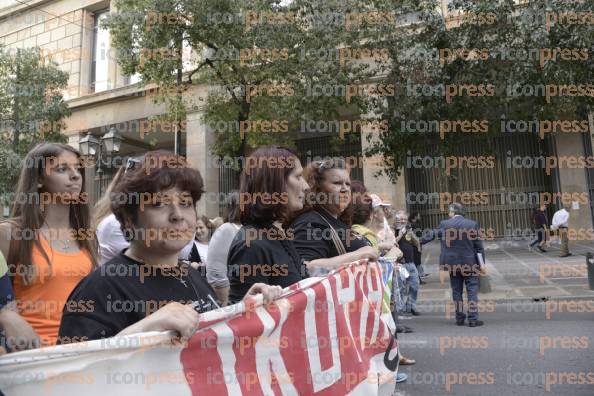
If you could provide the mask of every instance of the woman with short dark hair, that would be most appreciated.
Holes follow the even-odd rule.
[[[96,234],[98,249],[98,264],[101,265],[115,257],[124,250],[129,247],[129,241],[127,241],[122,233],[121,226],[112,211],[111,206],[112,201],[117,199],[114,195],[113,190],[115,186],[120,180],[126,172],[129,172],[140,164],[140,157],[131,157],[127,159],[126,164],[119,168],[114,177],[108,186],[104,194],[95,205],[93,209],[92,226]],[[179,259],[187,259],[194,245],[192,241],[179,252]]]
[[[285,230],[284,225],[292,215],[303,207],[303,200],[308,186],[303,177],[303,169],[295,152],[288,148],[280,146],[267,146],[256,150],[247,159],[241,177],[239,198],[240,206],[240,216],[243,226],[235,237],[230,249],[228,259],[230,286],[230,301],[241,299],[251,285],[258,282],[285,287],[295,283],[308,276],[306,268],[292,242],[293,236],[291,230]]]
[[[199,314],[217,308],[216,295],[200,273],[186,262],[178,262],[179,251],[194,237],[196,222],[195,207],[203,192],[203,184],[200,172],[186,165],[185,158],[161,150],[145,154],[139,167],[126,173],[115,187],[112,211],[121,225],[123,234],[130,243],[129,248],[90,274],[78,284],[65,305],[59,334],[61,343],[87,340],[141,332],[173,330],[185,337],[191,337],[198,325]],[[246,294],[263,293],[266,300],[276,297],[281,291],[261,284],[256,284]]]

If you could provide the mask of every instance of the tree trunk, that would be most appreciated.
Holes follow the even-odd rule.
[[[241,122],[249,119],[249,115],[251,104],[247,102],[244,95],[241,105],[241,109],[238,117],[239,125],[241,125]],[[247,136],[243,136],[245,137],[241,140],[240,150],[239,148],[239,154],[242,156],[246,156],[246,142]]]
[[[13,150],[18,153],[18,147],[20,140],[20,122],[19,113],[20,109],[19,92],[17,88],[13,101],[13,105],[12,109],[14,125],[13,136]],[[20,68],[21,56],[20,58],[21,50],[17,49],[16,65],[15,80],[17,84],[21,79],[20,72]]]
[[[180,104],[182,100],[182,89],[183,81],[182,83],[183,69],[183,38],[177,40],[176,46],[178,47],[180,56],[178,60],[176,88],[177,88],[177,98]],[[174,148],[175,155],[181,155],[181,121],[178,110],[176,111],[175,118]]]

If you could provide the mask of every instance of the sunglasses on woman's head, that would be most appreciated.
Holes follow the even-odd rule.
[[[341,169],[345,169],[345,165],[344,160],[340,159],[335,160],[333,159],[329,159],[325,160],[322,160],[314,162],[314,166],[319,169],[321,170],[328,169],[334,169],[336,168]]]
[[[126,164],[125,171],[124,169],[124,174],[128,172],[127,171],[135,169],[140,163],[141,162],[139,159],[135,158],[128,158]]]

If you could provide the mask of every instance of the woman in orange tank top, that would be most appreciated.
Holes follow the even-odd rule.
[[[40,345],[55,345],[64,305],[72,290],[95,266],[94,234],[89,225],[88,195],[84,190],[84,173],[80,168],[80,154],[71,146],[54,143],[41,143],[29,152],[25,158],[19,179],[11,218],[0,225],[0,251],[8,258],[8,266],[14,289],[15,301],[0,311],[0,325],[5,332],[6,344],[11,350],[26,349]]]

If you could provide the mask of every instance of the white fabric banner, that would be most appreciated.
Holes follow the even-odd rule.
[[[171,333],[145,333],[39,349],[5,355],[0,358],[0,388],[6,396],[94,395],[107,396],[140,394],[159,395],[206,395],[211,396],[244,395],[391,395],[394,390],[398,359],[397,342],[393,336],[394,325],[389,315],[381,315],[384,292],[384,282],[379,264],[359,261],[334,271],[322,278],[310,278],[288,288],[280,298],[265,306],[255,300],[201,314],[201,327],[187,343],[175,345],[171,340]]]

